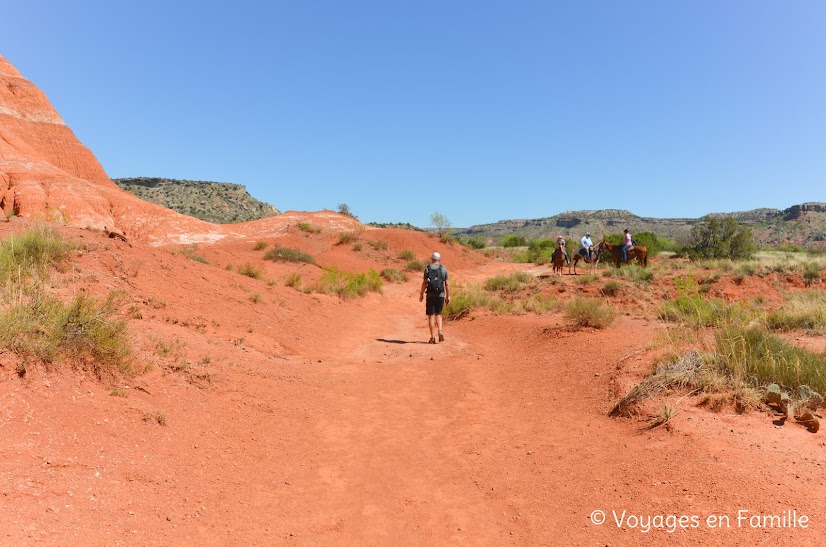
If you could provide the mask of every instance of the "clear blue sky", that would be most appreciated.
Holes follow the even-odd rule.
[[[26,0],[4,3],[0,53],[44,91],[76,135],[93,151],[111,177],[151,176],[244,183],[253,196],[285,210],[319,210],[347,203],[362,221],[406,221],[424,227],[437,209],[459,227],[505,219],[546,217],[566,210],[622,208],[643,216],[674,217],[766,207],[784,208],[805,201],[826,201],[826,3],[819,0],[561,1],[299,0],[262,2],[71,1]]]

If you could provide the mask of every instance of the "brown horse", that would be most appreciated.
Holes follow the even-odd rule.
[[[565,263],[565,256],[561,245],[557,242],[557,247],[552,256],[552,270],[555,276],[562,277],[562,270]]]
[[[641,245],[637,245],[628,249],[627,253],[628,259],[625,263],[630,264],[634,259],[643,267],[648,266],[648,260],[647,256],[648,252],[647,247]],[[622,246],[609,244],[604,240],[597,245],[598,251],[599,252],[605,251],[610,252],[615,263],[616,267],[620,267],[622,262]]]
[[[581,260],[584,262],[588,263],[587,256],[583,247],[582,247],[572,256],[569,268],[569,276],[571,273],[571,269],[573,269],[573,274],[577,276],[576,266],[577,262]],[[590,251],[591,258],[589,274],[595,274],[600,257],[600,251],[592,245]]]

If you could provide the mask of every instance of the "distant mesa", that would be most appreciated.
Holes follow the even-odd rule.
[[[253,198],[242,184],[140,177],[112,179],[120,188],[129,192],[144,200],[208,222],[223,224],[252,221],[270,217],[280,214],[279,210],[271,205]]]

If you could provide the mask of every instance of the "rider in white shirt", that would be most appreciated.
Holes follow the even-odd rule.
[[[584,248],[586,255],[588,261],[590,262],[591,258],[590,253],[590,248],[594,245],[590,237],[591,235],[589,231],[581,240],[582,247]]]

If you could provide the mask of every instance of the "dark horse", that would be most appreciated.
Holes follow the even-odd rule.
[[[647,247],[640,245],[631,247],[627,252],[628,261],[624,262],[627,264],[634,260],[644,267],[648,265],[648,252]],[[609,244],[604,240],[597,245],[598,252],[606,251],[612,254],[616,267],[620,267],[622,262],[622,246]]]

